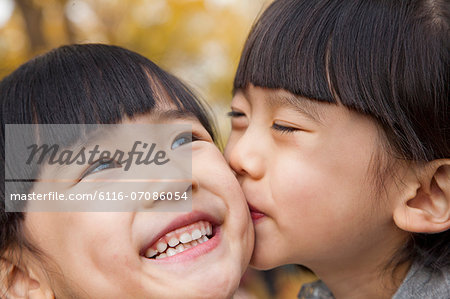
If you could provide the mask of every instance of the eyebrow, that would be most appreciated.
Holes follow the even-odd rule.
[[[167,109],[156,108],[152,113],[152,118],[157,121],[178,120],[183,119],[194,120],[198,120],[198,117],[192,112],[187,110]]]
[[[283,106],[287,106],[302,114],[311,120],[319,123],[323,123],[323,116],[324,108],[321,104],[310,99],[304,97],[286,93],[287,94],[282,94],[270,95],[268,103],[271,109],[279,108]]]

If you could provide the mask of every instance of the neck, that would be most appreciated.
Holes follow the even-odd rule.
[[[408,264],[404,264],[395,269],[382,270],[379,266],[368,268],[361,270],[351,269],[339,271],[339,274],[333,275],[319,275],[337,299],[344,298],[391,298],[399,287],[407,273],[410,265]]]
[[[395,248],[399,248],[401,243],[393,243],[388,242],[381,245],[364,248],[360,254],[355,253],[349,254],[344,258],[338,262],[334,261],[329,261],[311,268],[327,286],[337,299],[344,298],[391,298],[399,287],[404,279],[410,267],[410,262],[401,264],[397,267],[389,266],[389,262],[395,251]]]

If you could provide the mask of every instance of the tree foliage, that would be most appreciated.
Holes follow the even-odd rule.
[[[247,34],[255,18],[268,1],[261,0],[104,0],[1,0],[15,4],[14,10],[0,29],[0,78],[4,77],[22,63],[36,55],[63,44],[78,43],[100,42],[119,45],[138,52],[154,61],[167,70],[173,72],[197,90],[211,103],[223,103],[230,100],[231,84],[241,50]]]

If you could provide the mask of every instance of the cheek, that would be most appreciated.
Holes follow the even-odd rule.
[[[340,221],[346,220],[350,217],[359,217],[359,212],[368,204],[364,199],[368,193],[366,189],[366,168],[341,157],[316,151],[303,157],[298,153],[285,153],[282,159],[276,159],[276,167],[272,168],[274,172],[271,176],[272,195],[279,210],[290,218],[303,223],[307,222],[311,225],[319,227]]]
[[[251,256],[254,240],[254,234],[252,222],[246,201],[243,193],[238,181],[219,150],[213,144],[207,145],[195,154],[193,162],[193,176],[198,180],[200,191],[214,194],[218,200],[215,205],[222,206],[225,214],[225,224],[222,228],[224,232],[225,243],[231,248],[234,255],[234,261],[240,260],[240,265],[239,272],[236,277],[240,276],[247,266]],[[232,262],[229,267],[233,267]],[[205,202],[200,203],[205,204]]]
[[[243,197],[240,186],[230,167],[221,152],[212,144],[206,144],[194,155],[192,165],[193,173],[193,177],[199,181],[200,187],[204,186],[206,188],[211,191],[216,191],[220,197],[227,201],[235,201],[240,202]]]
[[[238,181],[221,152],[212,144],[210,147],[204,150],[198,155],[199,159],[193,160],[193,175],[199,179],[200,186],[218,195],[226,205],[229,213],[235,215],[232,217],[238,217],[235,219],[247,219],[249,214],[246,200]]]
[[[305,209],[309,210],[314,207],[312,199],[321,197],[321,193],[323,193],[322,182],[320,172],[316,167],[313,168],[300,161],[292,162],[296,160],[286,157],[286,159],[276,162],[277,166],[275,169],[275,173],[271,175],[272,194],[277,202],[275,203],[280,207],[284,207],[299,210]]]
[[[293,165],[292,160],[278,164],[285,167],[279,168],[278,178],[271,182],[272,186],[277,186],[276,190],[272,189],[275,208],[273,216],[276,220],[279,231],[288,237],[289,254],[295,257],[300,253],[308,256],[325,255],[331,256],[336,253],[328,251],[344,252],[348,249],[342,243],[353,244],[358,241],[359,235],[364,233],[372,221],[367,215],[371,212],[372,204],[368,201],[373,200],[366,194],[361,197],[362,191],[361,186],[340,175],[335,175],[332,170],[325,164],[315,163],[311,160]]]
[[[129,225],[128,217],[124,217],[126,213],[45,213],[48,215],[37,215],[41,213],[30,213],[26,225],[30,228],[30,232],[39,247],[57,267],[57,273],[62,272],[67,278],[72,280],[87,290],[113,288],[108,281],[126,281],[132,276],[131,239],[130,233],[126,229]]]
[[[230,164],[230,158],[231,154],[233,151],[236,144],[239,140],[241,136],[237,133],[232,131],[230,134],[225,147],[224,152],[223,154],[228,164],[229,162]]]

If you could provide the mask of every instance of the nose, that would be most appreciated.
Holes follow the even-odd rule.
[[[193,198],[194,194],[199,191],[199,180],[194,169],[194,163],[187,160],[192,158],[189,151],[178,156],[174,154],[170,156],[171,160],[167,164],[155,167],[151,170],[145,166],[140,166],[142,169],[142,176],[146,175],[152,177],[146,182],[142,183],[141,188],[145,190],[145,195],[150,194],[150,200],[144,198],[136,203],[140,206],[136,207],[141,210],[146,210],[150,209],[157,212],[187,212],[192,210]]]
[[[232,132],[225,150],[225,156],[232,169],[236,172],[238,176],[249,176],[254,179],[259,179],[263,177],[266,169],[268,145],[264,141],[263,133],[250,127],[246,131],[241,134]]]

